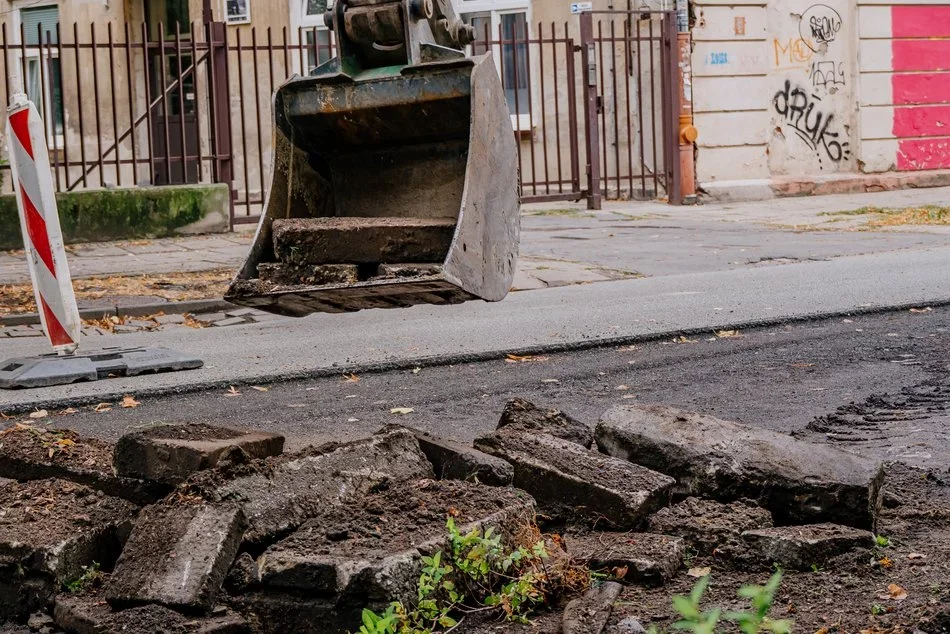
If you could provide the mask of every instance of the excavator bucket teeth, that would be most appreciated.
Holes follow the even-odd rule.
[[[341,312],[372,308],[457,303],[473,299],[499,301],[508,293],[514,274],[520,233],[517,150],[502,86],[490,55],[374,70],[352,78],[342,73],[293,78],[277,90],[274,100],[275,136],[272,184],[249,257],[225,294],[229,301],[285,315],[302,316],[315,312]]]

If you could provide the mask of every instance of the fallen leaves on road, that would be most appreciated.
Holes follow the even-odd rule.
[[[625,384],[621,384],[613,388],[617,391],[625,391],[630,389],[631,388],[627,385]]]
[[[887,589],[888,591],[888,596],[883,598],[889,598],[893,600],[898,602],[902,601],[907,598],[908,594],[904,588],[897,584],[892,583],[888,585]]]
[[[672,342],[675,343],[690,343],[688,344],[698,343],[698,340],[689,338],[683,335],[673,338]]]
[[[544,383],[558,383],[561,382],[557,379],[542,379],[541,382]]]
[[[29,418],[34,419],[39,419],[44,418],[48,416],[48,411],[44,409],[40,409],[42,410],[37,410],[29,414]]]
[[[719,330],[714,332],[717,338],[728,338],[737,337],[741,336],[738,329],[734,329],[730,330]]]
[[[360,381],[360,377],[358,377],[354,372],[349,374],[344,374],[343,376],[344,382],[349,383],[356,383]]]
[[[258,386],[251,386],[251,389],[261,392],[268,392],[269,388],[268,387]]]
[[[416,374],[420,374],[418,373],[422,370],[421,369],[420,367],[416,367],[412,369],[411,373],[415,375]]]
[[[510,353],[507,354],[505,359],[506,363],[518,363],[537,362],[546,361],[549,357],[536,355],[519,355]]]
[[[919,560],[926,559],[926,555],[921,553],[911,553],[906,557],[910,560]]]
[[[96,405],[93,411],[96,413],[103,413],[111,411],[112,408],[111,403],[104,402],[100,402],[100,403]]]
[[[402,407],[391,408],[390,413],[392,414],[405,415],[414,412],[414,408]]]
[[[224,395],[230,397],[236,396],[240,396],[241,394],[242,393],[233,386],[229,386],[229,387],[228,391]]]
[[[60,412],[60,415],[68,415],[77,413],[78,411],[77,409],[70,407],[68,407]]]
[[[930,307],[925,307],[921,308],[911,308],[909,309],[911,313],[925,313],[932,312],[932,308]]]
[[[121,408],[135,408],[142,404],[131,395],[125,395],[121,402]]]

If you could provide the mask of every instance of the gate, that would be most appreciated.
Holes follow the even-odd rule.
[[[57,190],[149,184],[228,183],[232,192],[231,224],[256,223],[264,207],[272,162],[272,96],[275,89],[294,74],[303,74],[335,53],[332,34],[321,28],[280,29],[230,28],[219,22],[166,25],[160,22],[120,28],[72,25],[67,29],[37,27],[36,33],[0,31],[0,53],[4,74],[4,100],[8,101],[16,70],[45,118]],[[486,22],[477,25],[472,53],[492,52],[502,80],[518,145],[522,197],[525,202],[586,200],[590,209],[600,208],[602,199],[654,199],[665,195],[672,204],[679,204],[677,53],[675,14],[671,11],[588,11],[569,23],[528,25],[524,20],[505,20],[494,33]],[[0,179],[9,167],[0,163]]]

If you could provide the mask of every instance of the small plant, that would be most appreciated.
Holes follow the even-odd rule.
[[[875,540],[876,546],[882,548],[890,546],[890,540],[888,537],[881,535],[876,535]]]
[[[811,569],[813,573],[819,573],[823,571],[823,569],[817,564],[813,563],[811,566]]]
[[[885,607],[876,603],[871,606],[871,614],[876,616],[883,614],[887,611]]]
[[[81,566],[82,573],[80,577],[70,582],[64,584],[67,591],[74,594],[79,593],[92,586],[98,584],[102,580],[104,576],[100,569],[100,564],[97,562],[93,562],[87,566]]]
[[[673,609],[680,615],[681,619],[672,625],[674,629],[687,630],[695,634],[715,634],[717,625],[721,619],[736,623],[743,634],[791,634],[792,622],[787,620],[773,620],[767,616],[781,581],[782,573],[777,571],[764,586],[748,585],[739,588],[738,595],[749,600],[751,604],[751,610],[727,612],[724,616],[719,608],[704,612],[700,607],[700,603],[709,583],[709,576],[702,577],[693,588],[689,596],[673,596]]]

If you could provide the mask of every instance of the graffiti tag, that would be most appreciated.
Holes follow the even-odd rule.
[[[830,130],[834,114],[821,112],[820,98],[799,87],[792,88],[791,82],[786,79],[783,89],[778,91],[773,98],[773,106],[777,112],[797,135],[815,152],[823,151],[831,161],[837,163],[850,158],[850,145],[847,141],[839,140],[840,134]]]
[[[836,63],[833,61],[820,61],[813,62],[810,76],[815,87],[833,87],[837,85],[845,85],[845,80],[843,62]]]
[[[746,18],[742,16],[735,16],[734,19],[734,32],[737,36],[746,34]]]
[[[729,63],[728,52],[713,52],[706,56],[706,65],[724,65]]]
[[[801,66],[805,65],[810,61],[814,54],[814,50],[808,42],[801,38],[790,38],[784,42],[777,39],[773,39],[774,55],[774,62],[776,67]]]
[[[808,8],[802,15],[800,22],[800,33],[802,38],[812,51],[817,52],[819,48],[834,41],[842,26],[842,20],[840,14],[832,7],[822,4],[815,4]]]

